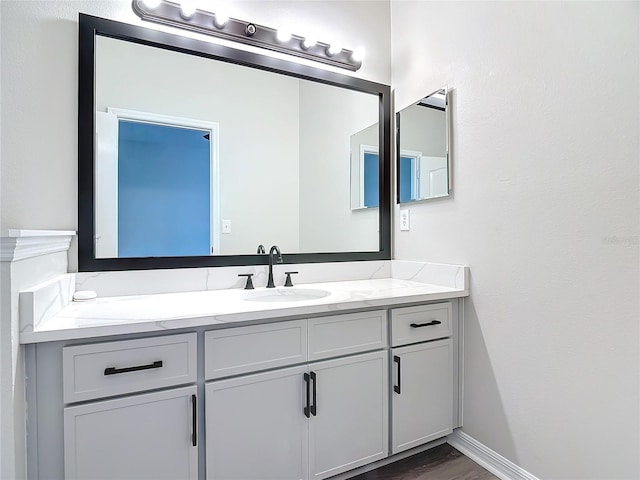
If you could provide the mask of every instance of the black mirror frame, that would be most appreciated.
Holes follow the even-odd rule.
[[[181,36],[83,14],[79,14],[78,150],[78,270],[82,272],[229,266],[260,265],[269,263],[266,255],[230,255],[175,257],[115,258],[94,258],[94,213],[95,65],[95,37],[99,35],[264,70],[353,90],[377,95],[379,99],[379,141],[380,161],[379,252],[284,253],[284,264],[357,261],[386,260],[391,259],[391,126],[390,86],[385,85],[300,64]]]

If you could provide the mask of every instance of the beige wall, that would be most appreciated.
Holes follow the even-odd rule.
[[[541,479],[634,479],[640,476],[638,460],[639,442],[639,246],[639,2],[417,2],[393,0],[392,5],[392,71],[396,105],[401,107],[446,84],[452,89],[453,161],[453,197],[411,205],[411,232],[395,231],[395,258],[469,264],[471,273],[471,296],[465,305],[464,431]]]

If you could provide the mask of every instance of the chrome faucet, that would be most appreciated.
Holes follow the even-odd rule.
[[[282,263],[283,259],[279,247],[274,245],[270,248],[269,255],[269,263],[268,282],[266,288],[275,288],[273,277],[273,269],[274,257],[275,259],[275,263]]]

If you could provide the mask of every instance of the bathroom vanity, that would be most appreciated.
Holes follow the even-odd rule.
[[[288,289],[225,290],[101,298],[70,304],[20,338],[26,344],[29,470],[31,478],[50,478],[321,479],[347,472],[446,436],[461,424],[460,382],[461,378],[460,313],[467,288],[442,287],[407,280],[381,279],[306,284]]]

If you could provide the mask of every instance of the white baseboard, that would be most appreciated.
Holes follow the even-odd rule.
[[[540,480],[533,475],[491,449],[472,437],[458,429],[447,437],[447,442],[452,446],[471,459],[498,477],[502,480]]]

